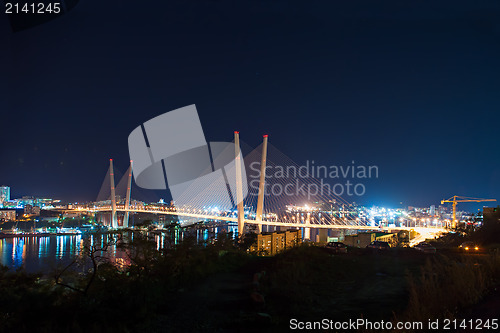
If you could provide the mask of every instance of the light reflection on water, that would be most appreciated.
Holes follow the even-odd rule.
[[[26,237],[10,238],[0,239],[0,264],[7,266],[12,269],[24,268],[29,272],[38,272],[36,271],[48,272],[59,264],[69,263],[80,251],[83,239],[81,235],[69,235],[67,236]]]
[[[13,269],[23,268],[28,272],[41,272],[47,274],[52,273],[57,267],[61,267],[69,264],[78,256],[83,247],[85,240],[88,240],[89,244],[98,246],[104,242],[106,236],[103,234],[89,234],[87,235],[76,235],[10,238],[0,239],[0,264]],[[221,232],[236,232],[237,227],[229,225],[224,225],[216,227],[187,229],[187,230],[174,229],[169,233],[153,234],[149,234],[156,243],[156,248],[160,250],[172,244],[178,244],[189,235],[195,236],[199,243],[204,243],[217,236]],[[105,256],[112,262],[122,266],[127,260],[127,256],[125,252],[115,245],[108,246]],[[130,233],[132,240],[134,233]]]

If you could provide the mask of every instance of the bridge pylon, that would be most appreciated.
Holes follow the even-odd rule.
[[[130,166],[128,172],[127,188],[125,205],[125,209],[123,223],[123,227],[127,228],[129,225],[129,210],[131,198],[131,194],[132,176],[132,165],[133,161],[131,160],[130,162]]]
[[[260,175],[258,196],[256,212],[256,222],[258,222],[258,232],[261,233],[262,231],[262,223],[264,199],[265,189],[266,168],[267,154],[267,149],[268,135],[263,135],[263,144],[262,149]]]
[[[236,174],[236,195],[238,214],[238,232],[239,236],[242,236],[244,232],[245,220],[244,212],[243,193],[242,187],[241,156],[240,146],[239,139],[239,131],[234,131],[235,139],[235,158]]]
[[[111,204],[112,208],[111,215],[111,227],[116,229],[117,225],[117,217],[116,200],[115,187],[114,176],[113,161],[114,160],[110,159],[110,177],[111,197]]]

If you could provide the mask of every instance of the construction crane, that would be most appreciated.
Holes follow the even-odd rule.
[[[487,202],[496,201],[496,199],[488,199],[476,198],[460,196],[454,196],[446,200],[442,200],[440,204],[448,203],[452,203],[453,210],[452,223],[452,227],[454,227],[456,222],[456,207],[458,202]]]

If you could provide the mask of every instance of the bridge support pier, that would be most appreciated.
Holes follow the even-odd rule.
[[[244,233],[244,228],[245,224],[243,196],[242,185],[241,160],[240,148],[239,139],[239,131],[234,131],[235,139],[235,156],[236,178],[236,195],[238,214],[238,233],[241,237]]]
[[[116,202],[115,187],[114,176],[113,161],[114,160],[110,159],[110,176],[111,196],[111,204],[112,208],[111,215],[111,219],[110,223],[112,228],[116,228],[117,226],[117,217]]]
[[[265,188],[266,167],[267,153],[267,149],[268,135],[263,135],[263,141],[261,161],[260,175],[259,186],[258,198],[256,212],[256,222],[258,222],[258,232],[262,234],[262,226],[261,221],[262,223]]]
[[[345,238],[345,231],[344,229],[340,229],[339,233],[338,238],[340,242],[343,242]]]
[[[310,234],[311,228],[309,227],[310,225],[310,213],[307,213],[307,216],[305,222],[306,227],[304,227],[304,239],[306,239],[310,240]]]
[[[308,227],[304,227],[304,239],[310,240],[310,229],[312,228]]]

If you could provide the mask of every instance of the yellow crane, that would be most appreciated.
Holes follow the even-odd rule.
[[[458,202],[483,202],[496,201],[496,199],[490,199],[474,198],[470,197],[458,196],[454,196],[446,200],[442,200],[440,204],[448,203],[452,203],[453,211],[452,222],[452,226],[453,228],[456,224],[456,207]]]

